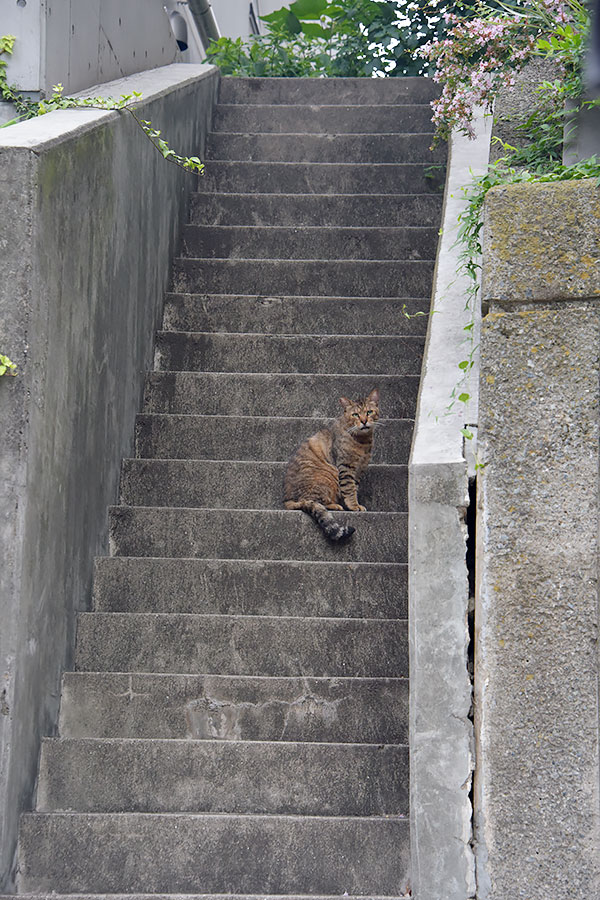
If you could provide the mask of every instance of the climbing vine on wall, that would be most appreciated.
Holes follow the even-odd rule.
[[[0,36],[0,97],[13,105],[17,114],[14,118],[0,126],[2,128],[61,109],[91,108],[112,111],[124,111],[129,114],[163,158],[190,173],[204,174],[204,165],[198,157],[178,155],[161,135],[161,131],[155,128],[150,121],[138,117],[133,105],[142,99],[142,94],[136,91],[116,98],[91,97],[87,98],[64,97],[64,87],[60,84],[53,86],[53,93],[47,98],[37,101],[27,98],[17,89],[8,83],[7,74],[7,61],[4,57],[12,55],[16,38],[12,35]],[[8,374],[16,375],[16,365],[6,356],[0,355],[0,376]]]

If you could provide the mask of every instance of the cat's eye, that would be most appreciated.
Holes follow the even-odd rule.
[[[367,415],[372,415],[373,411],[372,410],[368,410],[367,413]]]
[[[351,415],[353,415],[353,417],[359,417],[359,413],[355,412]]]

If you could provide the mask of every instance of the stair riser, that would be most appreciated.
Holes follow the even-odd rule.
[[[321,530],[307,514],[299,511],[273,511],[112,507],[109,518],[111,555],[124,556],[247,559],[289,559],[358,562],[406,562],[406,515],[401,513],[335,513],[336,522],[351,524],[357,529],[349,541],[339,545],[328,541]]]
[[[248,741],[314,741],[404,744],[408,743],[408,682],[403,679],[357,679],[271,678],[84,673],[65,673],[61,701],[60,735],[65,738],[125,738]]]
[[[421,133],[432,134],[432,111],[429,105],[411,105],[327,106],[274,104],[270,105],[230,105],[221,103],[216,107],[213,119],[213,131],[244,133],[313,133],[340,134]]]
[[[339,398],[344,395],[354,399],[367,396],[374,387],[379,387],[386,416],[393,418],[413,418],[418,384],[418,376],[384,376],[264,374],[198,373],[148,373],[146,378],[144,408],[144,413],[174,413],[196,415],[268,416],[304,416],[332,418],[339,414]]]
[[[76,810],[80,812],[189,812],[351,816],[400,815],[408,813],[408,751],[406,747],[376,745],[191,741],[98,741],[46,740],[42,746],[36,809],[41,812]]]
[[[444,168],[429,169],[432,163],[374,164],[294,163],[228,161],[213,161],[207,163],[202,185],[203,190],[230,193],[312,194],[328,195],[345,194],[364,195],[375,194],[440,193],[443,187]],[[357,209],[352,216],[358,225],[359,214]],[[362,204],[359,196],[355,201],[359,210]],[[362,222],[368,221],[370,225],[377,224],[364,218]],[[348,221],[340,224],[350,225],[355,223]],[[211,224],[219,224],[211,219]]]
[[[229,259],[347,259],[388,259],[392,260],[415,259],[435,259],[438,237],[437,229],[430,228],[335,229],[269,228],[231,226],[219,227],[187,226],[184,230],[182,256]]]
[[[266,161],[333,162],[346,163],[351,160],[357,163],[395,163],[399,161],[425,163],[444,163],[447,156],[445,146],[439,146],[433,152],[430,148],[434,134],[417,135],[411,134],[320,135],[276,134],[263,135],[255,134],[213,133],[208,136],[206,158],[220,160]]]
[[[313,191],[305,195],[292,193],[285,195],[270,194],[268,185],[264,194],[243,193],[231,194],[198,193],[193,195],[190,202],[190,220],[191,224],[236,225],[278,226],[345,226],[362,227],[366,222],[371,226],[440,226],[442,200],[441,193],[424,194],[402,193],[386,196],[378,187],[376,197],[363,192],[359,199],[351,195],[314,195]],[[418,190],[414,184],[408,191]],[[402,192],[401,185],[395,189]]]
[[[218,674],[229,675],[341,677],[407,677],[407,651],[406,622],[402,620],[312,619],[247,616],[176,616],[88,613],[79,616],[76,655],[76,669],[82,671],[145,672],[183,674]]]
[[[211,613],[222,614],[396,618],[406,618],[407,571],[404,564],[348,564],[296,561],[251,561],[216,559],[114,558],[106,557],[96,560],[94,584],[94,608],[99,611],[116,612]]]
[[[130,506],[198,507],[226,509],[281,509],[286,463],[269,463],[201,461],[124,460],[121,474],[121,503]],[[407,510],[407,469],[383,466],[369,469],[359,484],[359,501],[370,510],[380,512],[397,512]]]
[[[408,823],[404,818],[348,819],[234,816],[147,816],[143,814],[106,815],[28,814],[22,817],[20,845],[20,891],[48,891],[113,893],[119,891],[194,893],[200,885],[205,892],[244,893],[320,893],[397,894],[399,885],[406,879],[408,860]]]
[[[341,261],[313,260],[230,260],[181,258],[174,261],[173,269],[172,291],[187,293],[203,292],[236,294],[241,293],[253,294],[280,293],[292,296],[305,296],[311,293],[321,296],[371,297],[376,290],[381,297],[430,297],[433,271],[433,261],[367,261],[348,260]]]
[[[222,78],[220,84],[219,99],[222,104],[278,103],[322,104],[361,104],[428,103],[439,95],[439,88],[432,79],[409,77],[379,79],[357,78],[329,78],[325,79],[311,78],[237,78]]]
[[[136,424],[136,456],[144,458],[184,459],[240,459],[286,462],[303,440],[329,424],[331,420],[221,416],[149,416],[139,415]],[[372,464],[385,462],[394,465],[407,464],[410,450],[413,423],[408,420],[382,420],[375,437]]]
[[[275,297],[187,294],[168,294],[166,300],[163,322],[164,330],[181,331],[242,333],[257,332],[295,334],[425,335],[427,329],[429,308],[428,300],[394,300],[370,298],[366,303],[364,298]]]
[[[424,338],[414,336],[390,337],[384,336],[299,336],[216,334],[159,332],[156,339],[155,369],[160,371],[221,372],[352,374],[386,374],[392,371],[399,375],[418,375],[421,366]]]

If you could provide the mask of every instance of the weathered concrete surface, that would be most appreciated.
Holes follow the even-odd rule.
[[[541,301],[600,296],[600,194],[594,179],[549,184],[519,184],[493,188],[486,198],[484,228],[486,249],[482,284],[483,296],[488,302]]]
[[[492,307],[482,330],[479,500],[478,505],[478,553],[476,691],[478,766],[476,779],[478,899],[503,900],[520,896],[535,900],[600,897],[600,839],[598,721],[598,542],[599,528],[598,439],[600,315],[597,302],[573,299],[597,293],[594,240],[597,233],[597,189],[593,183],[576,182],[559,185],[521,186],[490,194],[484,252],[486,293]]]
[[[206,740],[359,742],[377,744],[408,743],[408,680],[403,678],[311,678],[303,677],[179,675],[70,672],[64,675],[60,717],[60,735],[67,738],[143,738]]]
[[[326,742],[186,740],[70,739],[45,739],[42,746],[36,808],[38,812],[76,810],[80,812],[217,813],[340,816],[375,816],[406,815],[408,811],[408,746]]]
[[[474,143],[456,135],[451,140],[442,234],[436,268],[433,299],[409,470],[409,620],[411,793],[411,869],[413,892],[417,900],[465,900],[475,894],[474,863],[471,842],[471,805],[469,794],[473,766],[470,681],[467,669],[468,628],[467,621],[468,589],[464,516],[468,502],[468,472],[463,447],[462,427],[476,422],[476,403],[456,403],[449,411],[452,391],[476,394],[476,379],[461,381],[458,365],[472,350],[463,327],[472,319],[465,307],[466,278],[457,275],[458,251],[455,246],[458,214],[465,204],[461,187],[487,165],[489,146],[489,123],[482,118],[478,123],[478,138]]]
[[[164,162],[126,113],[63,110],[4,130],[0,139],[0,248],[4,273],[0,288],[0,350],[19,364],[19,377],[0,379],[0,420],[4,426],[0,462],[0,612],[2,623],[0,634],[0,886],[11,887],[18,812],[29,803],[34,780],[40,734],[52,733],[57,714],[60,672],[72,654],[74,611],[89,603],[93,557],[106,547],[106,506],[116,497],[120,458],[130,451],[131,428],[139,403],[144,370],[150,364],[152,341],[182,212],[194,179]],[[107,95],[142,90],[141,114],[156,124],[180,152],[201,154],[217,83],[217,72],[208,66],[170,66],[104,86]]]
[[[380,894],[395,896],[405,883],[408,864],[407,819],[394,817],[314,817],[235,815],[153,815],[128,813],[117,816],[106,814],[27,814],[22,820],[22,891],[54,890],[59,884],[65,892],[89,891],[96,893],[122,891],[125,884],[129,893],[138,891],[191,893],[201,885],[204,891],[233,894],[308,894],[343,895],[345,891],[371,897]]]

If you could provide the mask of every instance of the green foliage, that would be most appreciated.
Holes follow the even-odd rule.
[[[0,376],[9,375],[15,376],[17,373],[17,367],[7,356],[0,354]]]
[[[177,165],[187,171],[203,175],[204,165],[198,157],[181,156],[175,153],[161,136],[161,132],[153,128],[152,123],[146,120],[140,120],[131,105],[142,99],[142,94],[136,91],[118,98],[109,98],[97,97],[81,98],[65,97],[62,84],[55,85],[51,96],[40,101],[34,101],[24,97],[15,88],[8,85],[6,74],[6,61],[1,59],[3,53],[12,54],[15,40],[14,36],[4,36],[0,38],[0,94],[3,99],[13,103],[19,115],[0,127],[6,127],[59,109],[92,108],[113,111],[126,111],[135,121],[164,159]]]
[[[356,0],[296,0],[288,6],[261,17],[267,28],[267,34],[254,36],[247,42],[225,38],[212,42],[207,51],[207,61],[217,65],[225,75],[294,77],[299,76],[395,76],[424,74],[429,62],[415,55],[417,49],[435,37],[441,38],[446,32],[445,14],[470,8],[474,0]]]

